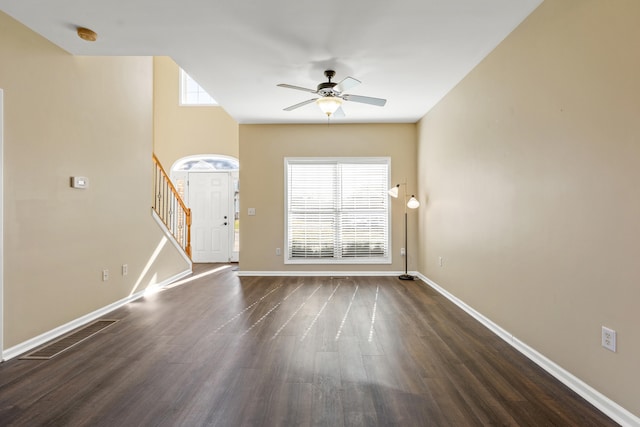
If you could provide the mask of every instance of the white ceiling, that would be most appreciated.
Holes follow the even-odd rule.
[[[283,108],[311,98],[312,94],[275,86],[284,83],[315,89],[324,79],[324,69],[335,69],[336,82],[349,75],[363,82],[347,92],[352,94],[384,98],[388,100],[384,107],[348,102],[343,105],[346,116],[332,121],[350,123],[383,122],[414,123],[427,112],[540,4],[542,0],[328,0],[322,2],[306,0],[107,0],[0,0],[0,9],[67,51],[77,55],[165,55],[171,57],[203,86],[235,120],[241,123],[324,123],[327,119],[313,103],[288,113]],[[92,43],[81,40],[75,33],[78,26],[88,27],[98,33],[98,40]]]

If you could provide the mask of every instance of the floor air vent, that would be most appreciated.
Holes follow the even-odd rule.
[[[119,320],[97,320],[70,334],[50,343],[35,351],[19,358],[23,360],[47,360],[52,358],[85,340],[118,321]]]

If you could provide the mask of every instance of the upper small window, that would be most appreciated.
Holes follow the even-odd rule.
[[[180,101],[180,105],[190,106],[203,105],[209,106],[218,105],[216,101],[192,78],[187,74],[184,70],[180,69],[180,90],[181,96]]]

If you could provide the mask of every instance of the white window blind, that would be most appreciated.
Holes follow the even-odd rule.
[[[310,159],[286,158],[285,162],[286,188],[286,231],[287,263],[389,263],[389,211],[387,190],[389,186],[389,168],[390,162],[388,158],[357,158],[339,159],[317,158]]]

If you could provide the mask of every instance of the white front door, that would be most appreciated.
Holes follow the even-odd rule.
[[[225,172],[203,172],[199,173],[194,172],[188,174],[188,201],[192,216],[192,262],[230,262],[230,233],[233,229],[233,219],[230,215],[229,198],[229,174]]]

